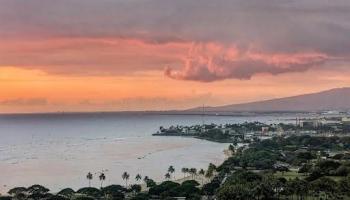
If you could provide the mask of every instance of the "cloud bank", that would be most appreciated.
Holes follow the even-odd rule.
[[[184,66],[179,70],[174,70],[168,66],[163,73],[171,78],[183,80],[190,80],[206,82],[232,78],[237,79],[249,79],[254,75],[263,73],[275,75],[293,72],[302,72],[307,70],[314,66],[320,65],[331,59],[326,54],[311,52],[298,53],[280,54],[269,54],[253,51],[255,50],[242,50],[233,47],[228,48],[215,44],[194,44],[190,50],[187,57],[184,60]]]
[[[302,72],[311,68],[320,69],[333,58],[341,59],[349,65],[350,49],[350,2],[346,0],[305,0],[301,1],[291,0],[270,0],[266,1],[256,0],[203,0],[199,3],[195,0],[77,0],[62,0],[56,1],[34,0],[27,1],[19,0],[1,0],[0,12],[0,66],[12,66],[26,68],[36,68],[49,73],[57,73],[87,75],[110,75],[131,74],[138,72],[163,70],[165,66],[170,66],[164,71],[167,76],[175,79],[184,80],[212,81],[226,79],[248,79],[257,74],[266,73],[276,75],[283,73]],[[337,70],[338,64],[328,67],[329,70]],[[181,68],[181,58],[185,62]]]

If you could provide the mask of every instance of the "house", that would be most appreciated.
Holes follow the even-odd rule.
[[[261,130],[262,135],[267,135],[268,131],[269,131],[269,127],[262,127]]]
[[[309,120],[304,120],[300,122],[300,127],[305,128],[316,128],[320,126],[321,124],[321,122],[317,119],[307,119]]]
[[[341,120],[342,124],[345,125],[350,125],[350,117],[343,117]]]

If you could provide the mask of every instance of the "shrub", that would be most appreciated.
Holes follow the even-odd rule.
[[[99,189],[91,187],[84,187],[86,188],[82,188],[77,191],[77,193],[83,194],[89,196],[98,198],[97,197],[103,196],[102,195],[102,193]]]

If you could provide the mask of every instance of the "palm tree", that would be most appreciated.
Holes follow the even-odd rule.
[[[102,172],[99,177],[99,179],[101,182],[101,187],[102,189],[103,182],[106,178],[105,174]]]
[[[204,169],[200,169],[199,174],[200,176],[201,174],[202,186],[204,181],[203,179],[203,175],[204,177],[205,173]]]
[[[206,174],[205,175],[206,178],[209,179],[213,176],[213,171],[211,170],[207,170]]]
[[[199,174],[200,175],[204,175],[205,173],[204,169],[200,169]]]
[[[192,175],[192,179],[194,179],[194,177],[197,173],[197,169],[195,168],[191,168],[190,170],[189,168],[189,173]]]
[[[166,173],[165,175],[165,179],[169,180],[171,177],[170,173]]]
[[[169,166],[168,170],[168,174],[169,172],[171,176],[175,171],[175,168],[173,166]],[[174,178],[175,178],[175,177],[174,176]]]
[[[212,172],[216,170],[216,166],[214,164],[210,163],[208,167],[208,171],[212,171]]]
[[[149,179],[148,175],[147,177],[146,175],[143,180],[144,180],[144,181],[146,184]]]
[[[216,170],[216,166],[214,164],[210,163],[208,167],[207,171],[205,175],[205,177],[209,179],[214,175],[214,171]]]
[[[89,187],[91,187],[91,181],[93,178],[93,176],[91,172],[88,172],[87,176],[85,177],[88,179],[89,183]]]
[[[138,183],[142,178],[140,174],[137,174],[135,178],[135,179]]]
[[[182,168],[181,170],[184,175],[184,179],[186,175],[187,172],[188,174],[189,170],[188,168]]]
[[[127,188],[127,182],[130,176],[127,172],[124,172],[122,175],[122,179],[125,180],[126,186]]]
[[[233,155],[235,151],[235,148],[231,143],[229,146],[229,152],[230,150]]]

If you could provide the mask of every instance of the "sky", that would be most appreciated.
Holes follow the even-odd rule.
[[[344,0],[205,0],[25,0],[0,0],[0,113],[21,112],[50,112],[152,110],[161,110],[184,109],[203,105],[210,106],[249,102],[321,91],[333,88],[350,86],[350,0]]]

